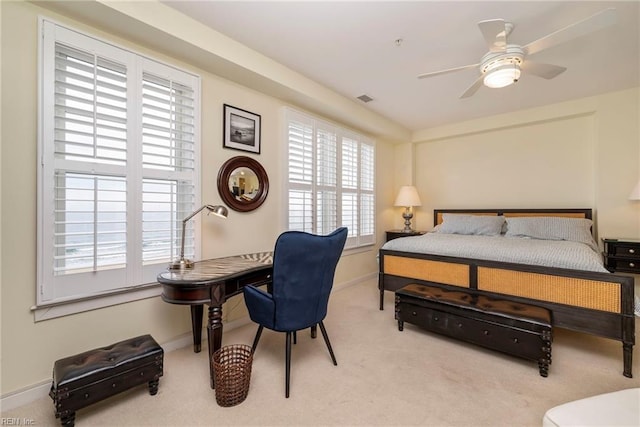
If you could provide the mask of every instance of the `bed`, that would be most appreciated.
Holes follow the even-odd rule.
[[[592,209],[435,209],[434,214],[435,232],[419,236],[394,239],[384,244],[379,253],[379,276],[380,310],[384,310],[384,292],[397,290],[413,282],[450,289],[465,288],[490,296],[510,299],[547,308],[552,312],[553,326],[591,334],[620,341],[623,348],[623,375],[632,378],[632,352],[635,341],[634,296],[634,277],[611,274],[602,266],[601,256],[591,236]],[[481,253],[479,241],[486,236],[492,242],[502,239],[516,246],[515,240],[529,241],[538,246],[538,253],[532,258],[513,258],[515,249],[492,249],[488,255]],[[451,249],[442,253],[438,248],[445,245],[436,241],[419,249],[423,242],[417,239],[443,238],[444,234],[461,239],[468,238],[462,245],[466,251],[461,255]],[[593,248],[574,256],[578,261],[563,261],[564,245],[571,241],[591,240]],[[565,223],[569,223],[571,232],[563,229]],[[590,246],[578,242],[578,246]]]

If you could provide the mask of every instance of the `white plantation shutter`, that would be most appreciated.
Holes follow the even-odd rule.
[[[316,130],[316,142],[315,146],[316,154],[316,209],[316,226],[314,232],[320,234],[328,234],[337,228],[337,214],[338,210],[337,199],[337,173],[338,169],[337,152],[337,133],[334,128],[324,124]]]
[[[151,281],[158,270],[152,265],[179,257],[181,234],[181,221],[196,209],[195,202],[195,144],[196,103],[195,92],[193,88],[171,79],[148,72],[142,72],[142,159],[143,171],[142,196],[143,200],[142,233],[142,250],[143,264],[153,266],[144,270]],[[185,233],[185,256],[190,259],[195,259],[195,242],[194,221],[188,221]],[[156,63],[144,62],[147,67],[157,67]]]
[[[288,190],[289,212],[288,228],[292,230],[313,232],[313,214],[312,191],[314,170],[313,155],[313,127],[301,121],[291,120],[288,124],[288,180],[289,186]]]
[[[143,166],[147,168],[177,171],[194,171],[194,160],[195,102],[193,89],[170,80],[155,76],[149,73],[143,73],[142,96],[142,132]]]
[[[143,262],[150,262],[166,259],[166,254],[175,252],[177,247],[174,237],[176,233],[176,226],[178,219],[176,215],[176,205],[177,183],[172,181],[143,179],[142,192],[143,214],[142,218]]]
[[[367,138],[331,124],[287,108],[286,118],[288,145],[288,226],[290,230],[306,231],[317,234],[328,234],[342,225],[350,228],[346,247],[355,247],[375,243],[374,163],[375,147]]]
[[[53,270],[54,276],[116,268],[124,268],[126,264],[126,245],[127,241],[126,218],[127,204],[126,191],[127,107],[127,71],[125,65],[96,55],[56,43],[55,54],[53,122],[54,222],[53,237],[54,241]]]
[[[56,43],[55,70],[55,153],[57,159],[73,160],[97,164],[126,165],[127,86],[125,65]]]
[[[55,250],[54,261],[54,276],[114,268],[124,268],[126,264],[126,246],[127,242],[126,217],[127,204],[126,195],[126,182],[124,178],[57,171],[55,178],[54,245]]]
[[[358,173],[359,162],[358,153],[358,141],[354,139],[343,137],[342,144],[342,224],[350,229],[347,241],[347,245],[354,245],[353,241],[357,239],[359,228],[359,217],[360,211],[358,203],[358,186],[359,188]]]
[[[181,220],[195,210],[194,196],[194,186],[192,182],[154,179],[143,179],[142,186],[142,260],[145,265],[166,262],[179,256],[181,236]],[[185,249],[185,256],[192,260],[195,256],[195,236],[192,220],[186,226]],[[155,275],[159,271],[155,268]]]
[[[177,254],[181,220],[193,210],[197,201],[199,86],[198,77],[142,57],[131,52],[42,19],[41,97],[41,116],[39,153],[42,163],[39,173],[38,197],[39,209],[38,234],[38,304],[48,304],[99,295],[154,282],[161,264],[170,262]],[[187,251],[193,256],[195,235],[190,228]]]
[[[359,179],[360,215],[360,231],[359,240],[361,244],[375,244],[375,147],[371,144],[363,141],[360,145],[360,159],[359,163],[360,169]]]

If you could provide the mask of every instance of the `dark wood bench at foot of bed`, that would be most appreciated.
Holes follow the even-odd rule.
[[[547,377],[551,358],[552,331],[551,326],[551,313],[544,308],[512,301],[495,299],[473,293],[462,291],[449,291],[436,287],[414,284],[409,284],[395,292],[395,317],[398,322],[398,327],[401,332],[405,321],[431,331],[526,359],[538,362],[540,376]]]

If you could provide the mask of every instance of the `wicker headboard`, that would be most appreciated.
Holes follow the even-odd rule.
[[[442,213],[451,213],[477,215],[490,215],[494,216],[503,215],[506,217],[522,217],[545,216],[592,219],[592,209],[588,208],[573,208],[569,209],[434,209],[434,225],[439,225],[442,221]]]

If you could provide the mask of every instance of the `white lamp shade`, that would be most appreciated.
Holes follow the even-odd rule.
[[[639,181],[629,196],[629,200],[640,200],[640,181]]]
[[[417,206],[421,206],[421,202],[415,186],[402,186],[395,201],[394,206],[410,207]]]

